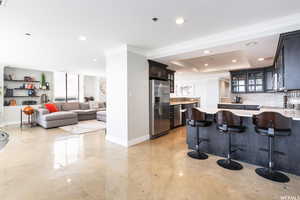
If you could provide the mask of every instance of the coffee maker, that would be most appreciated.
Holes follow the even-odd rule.
[[[233,98],[233,103],[242,103],[242,97],[236,96]]]

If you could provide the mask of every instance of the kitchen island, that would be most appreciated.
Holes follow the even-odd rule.
[[[290,136],[280,137],[275,137],[274,146],[275,151],[274,155],[275,169],[293,174],[300,175],[300,158],[299,154],[300,150],[300,111],[288,111],[281,109],[269,109],[263,108],[258,111],[248,110],[226,109],[218,109],[214,108],[210,109],[196,108],[208,114],[208,119],[214,122],[208,127],[200,127],[200,138],[208,138],[208,142],[204,142],[200,144],[200,151],[219,156],[226,157],[228,150],[228,134],[220,134],[216,128],[216,124],[214,121],[214,114],[221,110],[228,110],[237,115],[242,117],[244,126],[246,126],[246,131],[242,133],[232,134],[232,142],[233,148],[237,147],[241,148],[241,151],[236,151],[232,156],[233,159],[261,166],[268,166],[268,155],[267,151],[268,145],[268,139],[266,136],[262,136],[256,133],[252,121],[252,115],[267,111],[272,111],[280,113],[285,116],[293,118],[292,125],[292,132]],[[189,149],[194,149],[196,144],[196,128],[188,126],[187,129],[187,143]]]

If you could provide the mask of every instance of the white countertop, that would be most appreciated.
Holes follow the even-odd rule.
[[[276,112],[281,114],[284,116],[293,118],[293,120],[299,120],[300,122],[300,110],[289,110],[285,109],[267,108],[261,108],[259,111],[255,110],[245,110],[231,109],[227,109],[209,108],[200,108],[198,107],[197,109],[203,112],[210,114],[214,114],[218,112],[220,110],[226,110],[230,111],[236,115],[243,117],[251,117],[256,114],[258,114],[264,112]]]
[[[178,101],[176,102],[170,102],[170,105],[175,105],[188,104],[198,103],[200,101]]]
[[[231,105],[260,105],[258,104],[252,104],[238,103],[220,103],[218,104]]]

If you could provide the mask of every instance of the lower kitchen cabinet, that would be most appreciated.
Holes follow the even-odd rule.
[[[198,103],[193,103],[189,104],[182,104],[182,110],[186,110],[185,112],[182,112],[182,125],[186,125],[186,121],[188,116],[187,110],[193,108],[198,106]]]
[[[172,129],[178,127],[182,125],[182,121],[181,116],[182,116],[181,109],[181,105],[171,105],[170,108],[170,129]]]

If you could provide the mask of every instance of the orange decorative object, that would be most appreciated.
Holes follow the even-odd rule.
[[[28,106],[26,106],[25,108],[24,106],[23,112],[27,115],[32,115],[34,113],[34,109],[32,107]]]

